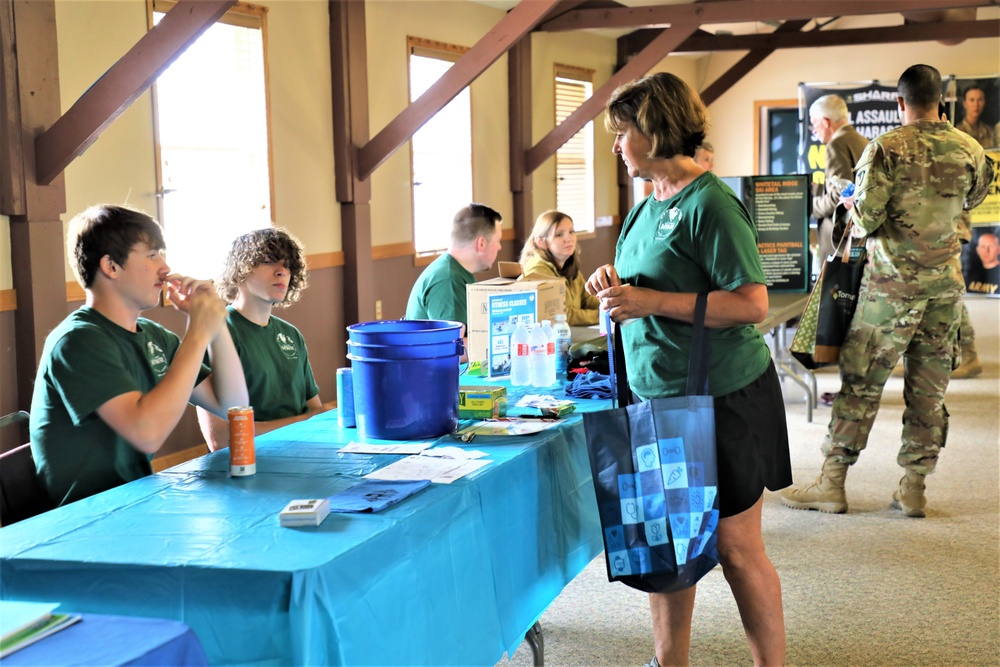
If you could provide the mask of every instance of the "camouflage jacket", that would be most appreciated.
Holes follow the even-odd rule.
[[[971,209],[983,202],[992,180],[993,166],[978,143],[946,122],[920,120],[888,132],[872,140],[863,153],[856,169],[856,191],[853,214],[855,236],[867,236],[869,287],[887,295],[903,297],[940,297],[964,294],[959,255],[961,250],[958,228],[963,209]]]

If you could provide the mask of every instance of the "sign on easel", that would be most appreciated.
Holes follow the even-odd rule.
[[[723,180],[731,186],[747,207],[758,232],[758,249],[769,290],[776,292],[805,292],[809,290],[809,231],[808,220],[809,198],[809,176],[800,174],[728,178]]]

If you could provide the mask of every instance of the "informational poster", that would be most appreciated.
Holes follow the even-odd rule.
[[[535,323],[537,291],[527,291],[525,292],[506,292],[488,296],[489,340],[488,377],[497,378],[509,376],[511,368],[511,338],[518,323],[529,325]]]
[[[968,293],[1000,297],[1000,225],[979,225],[973,227],[971,240],[968,245],[970,250],[963,259],[963,275]]]
[[[777,292],[804,292],[809,290],[809,228],[808,224],[809,176],[804,174],[794,175],[757,176],[725,180],[745,203],[755,224],[758,235],[758,249],[769,290]]]
[[[981,225],[1000,225],[1000,148],[995,148],[986,151],[986,155],[991,159],[994,165],[994,178],[986,198],[981,204],[970,212],[972,226]]]
[[[1000,126],[1000,75],[995,74],[991,76],[967,77],[950,77],[943,82],[943,93],[948,117],[956,127],[976,139],[984,149],[992,149],[1000,147],[1000,136],[997,131]]]
[[[800,145],[799,155],[800,163],[800,172],[809,173],[814,183],[821,184],[825,182],[826,157],[826,146],[811,134],[809,112],[810,105],[822,95],[835,94],[845,99],[848,109],[848,123],[869,140],[901,125],[897,101],[897,89],[895,85],[889,86],[874,82],[864,84],[799,84]]]

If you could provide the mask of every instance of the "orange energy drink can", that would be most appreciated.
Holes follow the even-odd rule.
[[[252,406],[239,406],[228,408],[230,467],[230,475],[234,477],[255,475],[256,469],[254,438],[254,415]]]

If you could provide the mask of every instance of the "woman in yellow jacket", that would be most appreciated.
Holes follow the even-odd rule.
[[[539,215],[521,253],[520,262],[524,276],[532,273],[565,279],[566,285],[566,309],[567,321],[570,326],[584,326],[597,324],[599,300],[585,291],[585,279],[580,270],[580,254],[572,219],[566,214],[556,210],[549,210]]]

